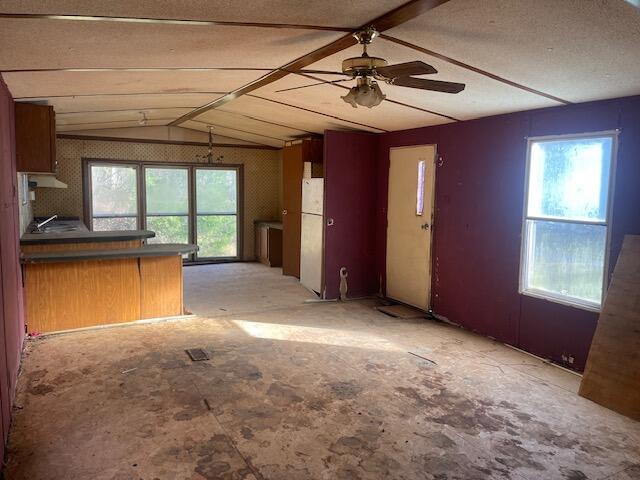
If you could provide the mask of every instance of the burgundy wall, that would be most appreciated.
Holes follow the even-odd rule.
[[[18,371],[24,336],[24,316],[22,298],[22,286],[20,265],[18,260],[19,252],[18,212],[15,158],[14,102],[0,75],[0,298],[1,302],[0,315],[0,399],[1,415],[0,430],[4,441],[0,442],[0,459],[4,453],[4,444],[8,433]]]
[[[324,267],[326,298],[334,299],[339,297],[340,276],[339,271],[341,267],[346,267],[348,272],[348,297],[355,298],[379,291],[375,266],[376,244],[376,215],[378,135],[356,132],[326,131],[324,138],[324,174],[325,188],[324,211],[325,220],[331,218],[335,221],[332,226],[325,225],[324,243],[325,248]]]
[[[466,328],[561,362],[563,353],[576,358],[573,368],[583,369],[597,320],[598,314],[522,295],[518,291],[520,246],[527,136],[566,134],[621,129],[614,197],[610,265],[612,270],[625,234],[640,234],[640,96],[617,99],[504,115],[445,125],[390,133],[380,135],[378,164],[377,247],[377,275],[384,277],[386,246],[386,203],[390,147],[435,143],[443,161],[436,171],[436,207],[434,225],[434,243],[433,310]]]

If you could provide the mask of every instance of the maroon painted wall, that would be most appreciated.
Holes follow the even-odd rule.
[[[324,214],[325,220],[332,218],[334,223],[331,227],[325,224],[324,243],[324,271],[326,298],[334,299],[339,297],[340,276],[339,271],[341,267],[346,267],[348,272],[348,297],[356,298],[378,291],[375,263],[376,247],[376,216],[378,135],[356,132],[326,131],[324,138],[324,178],[325,185]]]
[[[614,195],[610,263],[612,270],[625,234],[640,234],[640,96],[510,114],[451,124],[389,133],[380,135],[378,164],[377,247],[377,275],[384,277],[386,246],[386,202],[390,147],[435,143],[443,161],[436,171],[436,206],[434,226],[433,310],[466,328],[560,362],[563,354],[575,356],[574,368],[583,370],[598,317],[596,313],[520,295],[518,291],[520,246],[526,154],[526,137],[621,129]]]
[[[3,440],[0,444],[0,458],[3,458],[4,448],[9,428],[22,347],[24,336],[24,320],[21,273],[19,262],[19,228],[15,157],[14,102],[0,75],[0,302],[0,396],[1,418],[0,427]]]

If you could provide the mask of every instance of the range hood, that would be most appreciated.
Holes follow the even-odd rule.
[[[66,184],[56,179],[54,175],[38,174],[29,174],[28,176],[29,182],[35,182],[37,188],[41,187],[50,188],[60,188],[64,189],[68,187]]]

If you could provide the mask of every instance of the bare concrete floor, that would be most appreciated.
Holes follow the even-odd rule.
[[[576,395],[579,378],[502,345],[452,327],[429,321],[399,321],[375,311],[373,302],[304,304],[309,295],[297,282],[261,265],[242,264],[186,268],[187,306],[202,316],[176,321],[70,333],[29,341],[22,371],[6,470],[7,479],[263,479],[286,480],[323,479],[605,479],[626,480],[640,478],[640,424],[607,410]],[[207,362],[190,362],[183,349],[203,346],[212,358]]]

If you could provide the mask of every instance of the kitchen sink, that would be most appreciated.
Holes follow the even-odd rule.
[[[53,222],[44,226],[39,229],[35,229],[29,233],[38,234],[55,233],[70,232],[79,230],[80,228],[77,224],[70,222]]]

